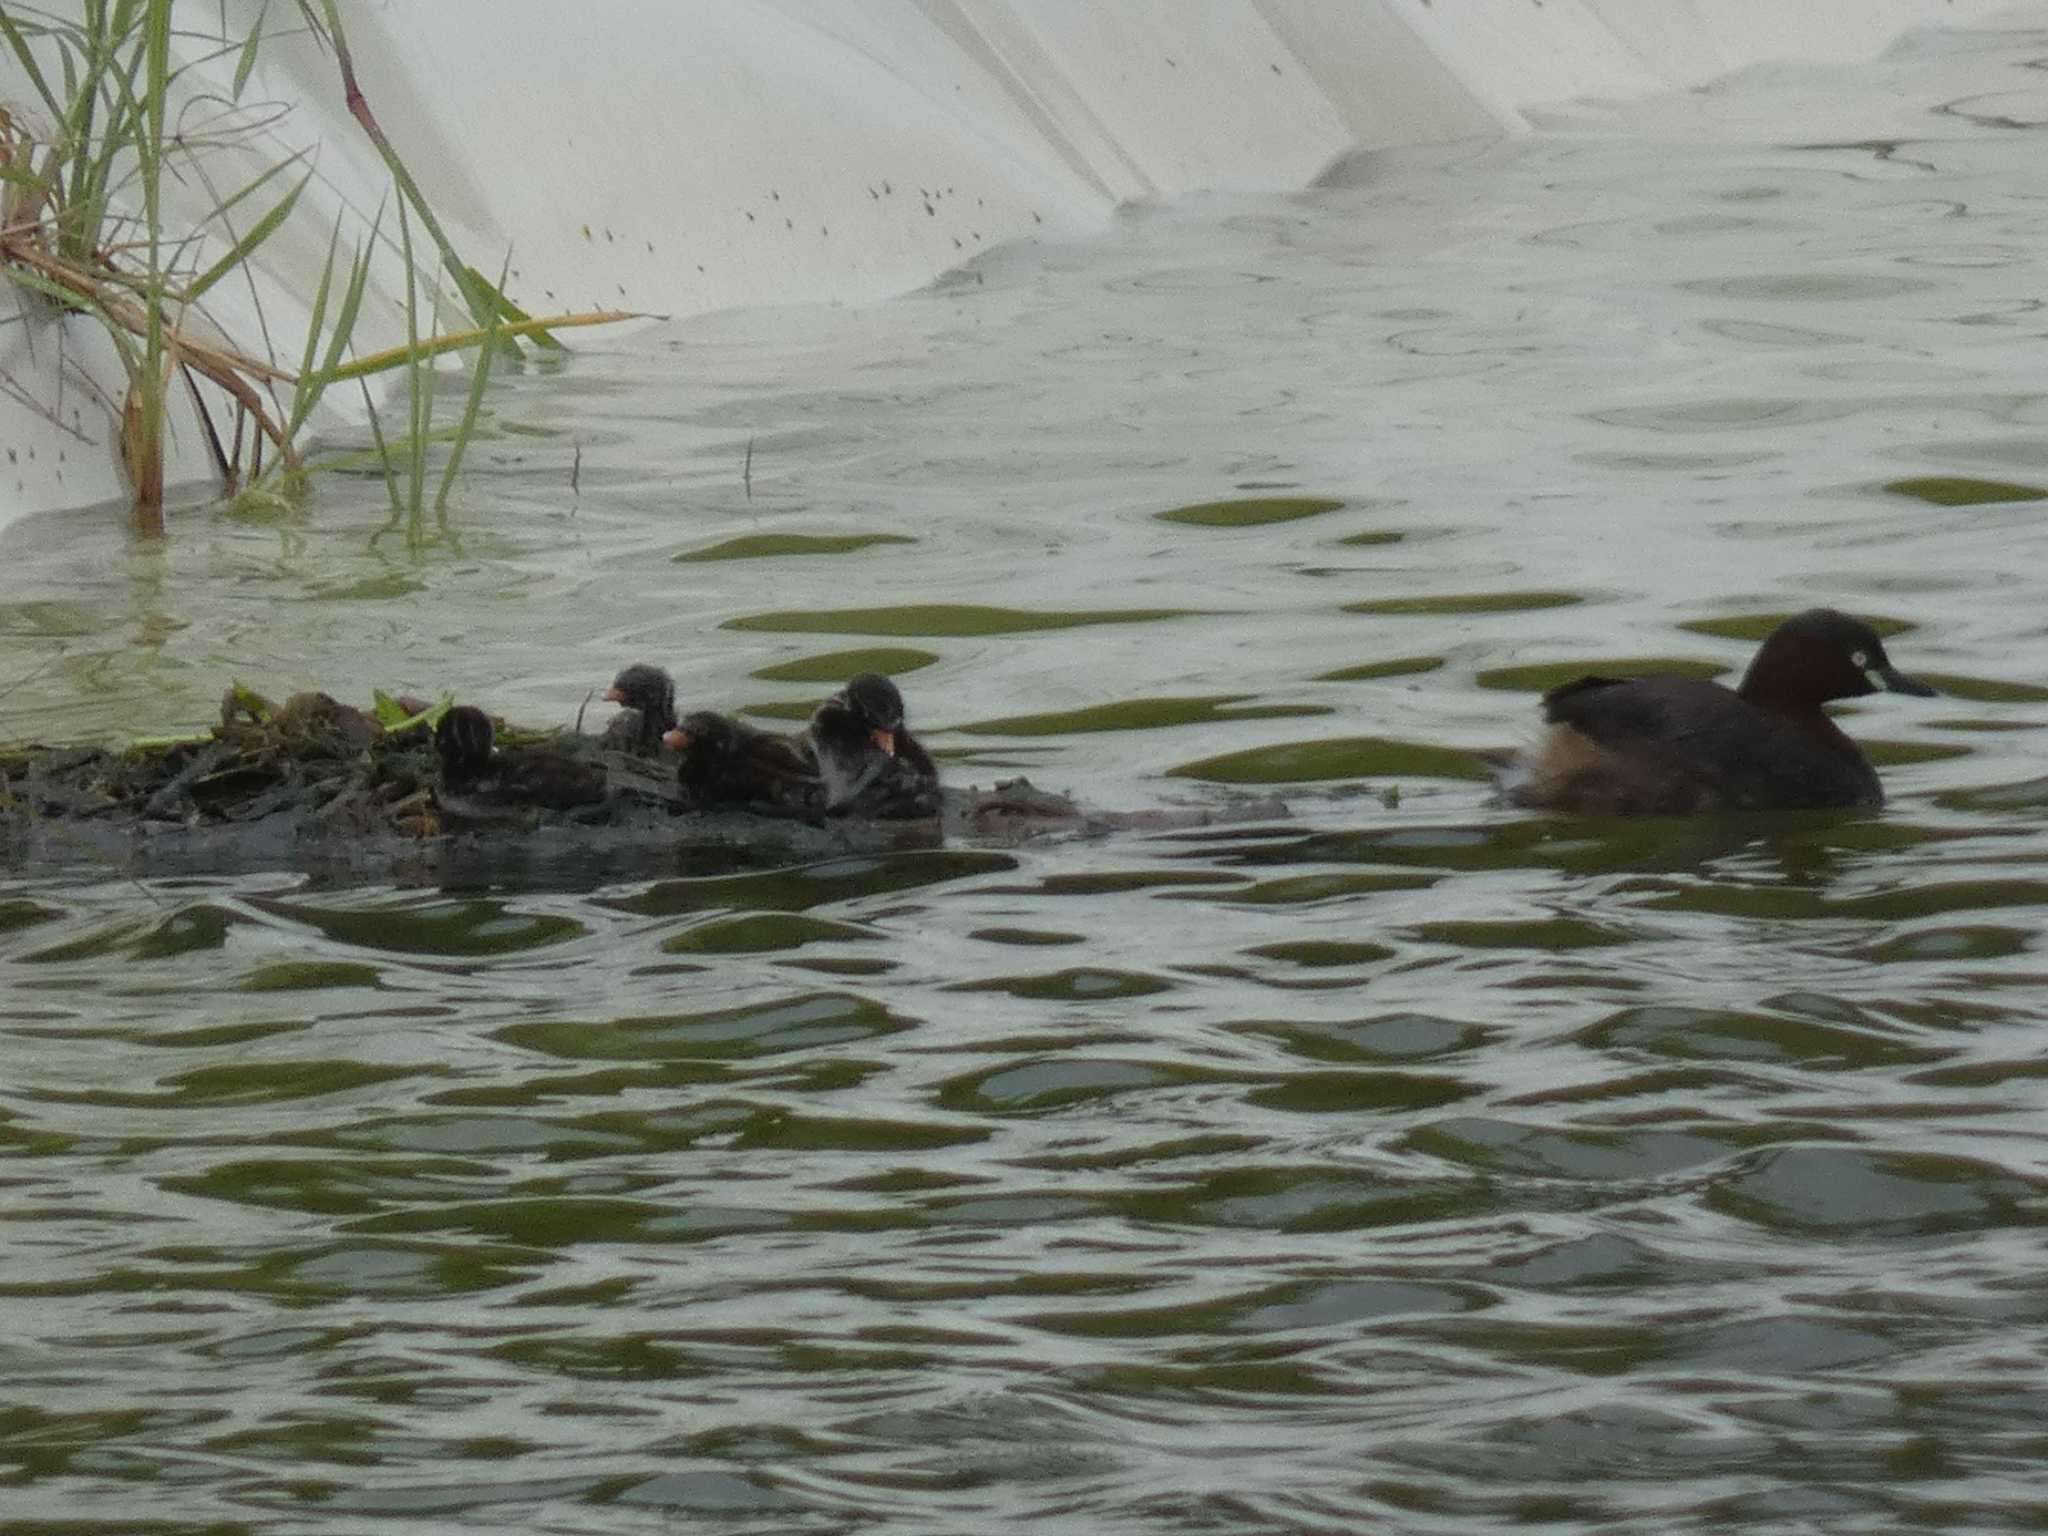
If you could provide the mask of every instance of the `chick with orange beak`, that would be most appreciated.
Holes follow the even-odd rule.
[[[852,814],[896,818],[923,817],[938,813],[938,772],[931,756],[904,725],[904,701],[892,680],[878,673],[865,672],[857,675],[813,713],[807,736],[808,748],[824,786],[826,814]]]
[[[603,698],[626,707],[606,727],[601,742],[606,748],[647,756],[656,755],[664,734],[677,725],[673,679],[664,669],[648,663],[634,663],[618,672]]]

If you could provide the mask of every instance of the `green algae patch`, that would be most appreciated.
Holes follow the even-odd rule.
[[[0,935],[58,920],[66,915],[62,910],[24,899],[0,901]]]
[[[801,912],[827,903],[920,889],[954,880],[1014,872],[1019,862],[1010,855],[978,850],[920,849],[884,855],[879,862],[865,857],[851,857],[747,873],[660,881],[628,895],[592,897],[594,906],[649,917],[772,911]]]
[[[1301,1073],[1246,1094],[1247,1103],[1293,1113],[1344,1114],[1376,1110],[1427,1110],[1457,1102],[1475,1092],[1471,1084],[1458,1077],[1393,1071],[1369,1072],[1327,1070]]]
[[[1250,947],[1243,953],[1305,967],[1316,968],[1363,965],[1391,958],[1396,952],[1389,947],[1367,941],[1341,941],[1301,940],[1269,943]]]
[[[1760,642],[1786,620],[1794,616],[1791,612],[1772,613],[1688,621],[1677,626],[1684,631],[1730,640]],[[1885,639],[1918,627],[1905,621],[1858,612],[1855,616]]]
[[[1205,887],[1243,888],[1248,882],[1245,877],[1221,871],[1178,870],[1171,872],[1110,870],[1097,872],[1047,875],[1031,886],[991,887],[991,894],[1041,895],[1059,897],[1088,897],[1145,890],[1177,891]]]
[[[305,522],[303,508],[292,498],[279,496],[247,488],[219,510],[219,515],[231,523],[254,527],[263,527]]]
[[[663,953],[743,954],[794,950],[811,943],[842,941],[871,941],[877,936],[869,930],[849,924],[818,919],[797,913],[751,913],[702,924],[667,939],[660,946]]]
[[[906,535],[887,534],[813,535],[777,533],[750,535],[732,539],[701,549],[683,552],[670,558],[677,563],[723,560],[847,554],[875,546],[915,544],[916,540]]]
[[[203,903],[167,915],[138,938],[128,951],[136,958],[144,960],[169,958],[178,955],[224,947],[230,927],[243,926],[247,920],[230,910]]]
[[[904,647],[870,647],[837,651],[761,668],[749,674],[758,680],[805,683],[842,683],[861,672],[876,672],[891,676],[912,672],[937,662],[941,657],[928,651]]]
[[[782,966],[822,975],[866,978],[885,975],[899,968],[898,962],[870,957],[836,956],[800,956],[777,961]]]
[[[803,723],[808,721],[820,700],[801,701],[773,700],[740,705],[737,711],[741,716],[770,721]]]
[[[1150,729],[1237,720],[1325,715],[1334,712],[1321,705],[1271,705],[1231,708],[1254,695],[1237,694],[1175,698],[1138,699],[1068,711],[997,718],[957,727],[965,733],[1025,737],[1109,731]]]
[[[1974,678],[1952,674],[1929,673],[1910,668],[1911,676],[1935,688],[1942,697],[1974,702],[2035,704],[2048,701],[2048,689],[2037,685],[2000,680]]]
[[[876,1039],[910,1028],[911,1024],[870,999],[844,993],[812,992],[729,1009],[602,1022],[546,1021],[509,1025],[494,1032],[494,1038],[546,1056],[591,1061],[739,1060]]]
[[[1276,784],[1379,777],[1414,777],[1483,780],[1491,777],[1484,765],[1467,752],[1371,736],[1276,744],[1199,760],[1170,769],[1169,775],[1226,784]]]
[[[99,927],[83,936],[24,953],[17,957],[23,964],[68,964],[115,955],[134,943],[144,928],[138,921],[121,921]]]
[[[1963,790],[1944,791],[1933,796],[1935,803],[1945,809],[1969,812],[1999,812],[2040,810],[2048,807],[2048,777],[2036,777],[2018,781],[2010,781]]]
[[[1335,682],[1366,681],[1400,676],[1421,674],[1440,669],[1445,664],[1442,657],[1406,657],[1348,667],[1317,675],[1315,681]]]
[[[1474,679],[1483,688],[1517,691],[1545,691],[1590,675],[1620,678],[1659,675],[1712,679],[1730,670],[1724,665],[1695,658],[1603,658],[1531,664],[1482,671]]]
[[[1423,1013],[1403,1012],[1358,1019],[1331,1021],[1275,1020],[1251,1019],[1224,1025],[1232,1033],[1262,1036],[1283,1043],[1294,1056],[1322,1062],[1378,1062],[1425,1059],[1476,1049],[1489,1038],[1485,1029],[1453,1019]]]
[[[203,1105],[281,1103],[352,1092],[393,1081],[445,1075],[445,1069],[366,1065],[348,1060],[308,1060],[207,1067],[169,1078],[167,1094],[82,1094],[84,1102],[171,1107],[193,1107]]]
[[[952,984],[944,990],[964,993],[997,992],[1028,1000],[1091,1003],[1151,995],[1172,989],[1173,984],[1165,979],[1140,972],[1090,968],[1071,968],[1044,974],[992,978],[978,981]]]
[[[346,583],[332,584],[316,588],[309,594],[312,601],[383,601],[407,597],[425,590],[425,580],[405,572],[386,572]]]
[[[1885,483],[1881,488],[1887,492],[1909,497],[1937,506],[1946,507],[2025,502],[2048,499],[2048,489],[2023,483],[1994,481],[1958,476],[1924,476],[1903,478]]]
[[[10,635],[39,638],[76,638],[92,636],[99,631],[94,619],[83,605],[49,600],[0,603],[0,623]]]
[[[381,988],[381,974],[372,966],[350,962],[288,961],[262,966],[239,982],[238,990],[249,992],[276,992],[358,987]]]
[[[1218,1074],[1162,1065],[1154,1062],[1093,1057],[1058,1056],[1016,1060],[941,1082],[935,1100],[942,1110],[980,1115],[1039,1113],[1106,1101],[1124,1094],[1206,1086],[1218,1080]]]
[[[1638,936],[1615,926],[1576,918],[1560,917],[1528,920],[1489,921],[1485,920],[1429,922],[1416,925],[1412,931],[1423,942],[1448,944],[1461,949],[1521,949],[1554,952],[1610,947],[1631,942]]]
[[[1313,904],[1365,894],[1426,889],[1438,882],[1438,876],[1412,871],[1376,872],[1335,872],[1283,877],[1259,882],[1251,887],[1202,896],[1197,899],[1265,905]]]
[[[152,1033],[138,1043],[153,1048],[175,1050],[220,1050],[249,1045],[257,1042],[302,1033],[313,1027],[310,1022],[269,1020]]]
[[[1858,743],[1865,755],[1875,766],[1896,767],[1952,760],[1972,755],[1972,749],[1964,745],[1936,743],[1914,743],[1879,740],[1858,737]]]
[[[1074,612],[1024,610],[966,604],[926,604],[880,608],[783,611],[744,616],[725,621],[721,628],[754,632],[807,633],[969,637],[1063,629],[1093,625],[1137,623],[1196,615],[1199,609],[1141,609]]]
[[[970,931],[968,937],[978,941],[1003,945],[1033,947],[1062,946],[1087,942],[1087,936],[1080,933],[1007,927],[988,927]]]
[[[1156,520],[1192,526],[1233,528],[1268,525],[1295,521],[1342,509],[1347,503],[1335,498],[1297,496],[1252,498],[1206,502],[1176,508],[1154,514]]]
[[[1344,605],[1343,612],[1389,616],[1410,616],[1526,612],[1575,605],[1585,601],[1582,594],[1551,590],[1473,593],[1379,599]]]
[[[583,923],[567,915],[523,913],[502,902],[486,900],[453,901],[399,909],[379,907],[336,909],[287,898],[250,896],[248,904],[273,915],[313,927],[335,942],[356,948],[399,953],[414,957],[472,958],[523,953],[584,937],[589,930]]]

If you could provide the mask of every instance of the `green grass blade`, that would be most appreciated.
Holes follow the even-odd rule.
[[[477,422],[495,354],[500,332],[500,315],[495,309],[472,372],[471,386],[463,416],[457,430],[435,502],[436,515],[444,515],[451,489]],[[501,291],[505,277],[509,272],[510,248],[495,292]]]
[[[233,707],[249,714],[254,722],[261,724],[269,720],[277,711],[272,701],[239,680],[231,678],[228,694]]]
[[[378,463],[382,471],[392,508],[392,521],[383,532],[395,525],[403,510],[400,494],[392,464],[390,448],[381,428],[381,420],[367,382],[359,382]]]
[[[151,144],[161,145],[161,131],[154,140],[149,137],[150,119],[136,81],[147,60],[147,47],[131,47],[122,68],[113,53],[114,48],[126,42],[133,23],[126,23],[112,39],[100,38],[87,56],[88,73],[77,88],[75,124],[67,129],[67,143],[82,147],[73,162],[73,179],[67,200],[65,253],[75,259],[88,258],[100,245],[117,169],[130,155],[137,161],[139,174],[147,181],[161,156],[148,150]],[[98,107],[106,108],[106,123],[93,138]],[[97,154],[83,153],[83,146],[97,144]],[[145,210],[145,222],[155,226]]]
[[[312,354],[321,337],[330,276],[324,270],[316,300],[316,307],[307,331],[306,364],[297,380],[291,414],[287,426],[287,437],[295,437],[332,382],[332,361],[349,343],[367,277],[368,257],[360,246],[350,259],[348,282],[343,291],[343,302],[328,340],[328,365],[324,368],[313,367]]]
[[[147,126],[146,144],[150,155],[158,162],[156,169],[160,171],[163,148],[169,67],[169,47],[172,9],[171,0],[149,0],[145,25],[146,93],[143,105]],[[145,166],[144,189],[148,220],[153,230],[161,227],[158,176]]]
[[[73,101],[78,87],[79,75],[79,62],[74,56],[74,47],[70,38],[65,37],[60,40],[60,62],[63,68],[64,82],[63,100],[67,102]]]
[[[261,218],[217,261],[204,271],[185,288],[181,297],[184,303],[194,303],[215,284],[245,263],[276,230],[288,215],[311,176],[310,169],[274,207]]]
[[[288,440],[294,436],[311,408],[307,397],[325,386],[314,379],[315,354],[323,334],[335,260],[338,253],[342,216],[338,214],[330,231],[330,238],[308,318],[298,377],[295,382],[292,411],[285,427]]]
[[[326,51],[331,51],[331,45],[324,21],[317,7],[317,0],[296,0],[302,22],[318,47]]]
[[[328,382],[366,377],[408,365],[415,351],[433,357],[482,344],[489,328],[475,328],[430,337],[416,347],[396,346],[354,359],[335,368]],[[560,315],[497,326],[500,336],[533,334],[543,328],[556,329],[614,323],[638,316],[633,311],[600,311],[583,314]]]
[[[518,333],[546,350],[566,351],[565,347],[544,328],[535,324],[532,316],[507,297],[503,290],[505,273],[494,287],[475,268],[465,268],[466,281],[472,292],[473,303],[479,299],[487,305],[494,319],[500,318],[531,327]],[[512,355],[517,355],[517,347],[511,347]]]
[[[72,80],[67,58],[67,111],[57,136],[62,144],[80,147],[71,158],[72,181],[66,196],[67,208],[76,211],[94,202],[87,189],[98,181],[94,156],[83,152],[83,146],[93,143],[93,123],[102,81],[109,69],[101,62],[97,39],[83,51],[77,78]],[[82,232],[74,225],[70,238],[85,240],[83,248],[89,251],[96,243],[97,220]]]
[[[311,153],[311,149],[301,149],[285,159],[275,162],[230,195],[213,206],[201,221],[202,225],[223,221],[228,213],[253,196],[274,179],[306,160]],[[301,182],[312,174],[310,167]],[[196,234],[187,239],[197,239]]]
[[[372,258],[372,246],[375,236],[374,228],[369,241],[357,248],[351,266],[348,286],[344,290],[341,307],[336,316],[323,365],[315,377],[315,398],[336,379],[341,354],[351,343],[356,322],[365,296]]]
[[[386,205],[380,204],[364,243],[357,245],[348,280],[320,368],[302,372],[295,394],[292,420],[288,435],[293,435],[310,415],[327,388],[338,379],[342,356],[349,346],[365,292],[372,257]],[[318,332],[317,325],[308,331],[308,359]],[[380,461],[384,457],[381,436],[378,443]]]
[[[414,728],[434,726],[453,705],[453,694],[445,693],[434,703],[415,713],[407,711],[398,699],[379,689],[373,691],[374,714],[387,735],[397,735]]]
[[[258,57],[267,11],[267,2],[260,10],[242,46],[231,86],[231,99],[238,104]]]
[[[351,276],[322,361],[320,384],[322,388],[334,381],[343,352],[348,348],[366,288],[371,258],[380,236],[382,218],[388,204],[381,201],[370,228],[357,246],[351,267]]]
[[[423,359],[419,345],[417,277],[406,198],[400,197],[398,205],[402,255],[406,270],[407,373],[409,408],[409,439],[407,445],[407,512],[411,527],[416,531],[423,507],[426,441],[431,419],[431,362]]]
[[[531,320],[502,292],[502,279],[494,285],[474,268],[465,266],[457,272],[456,278],[470,312],[480,329],[494,329],[497,344],[509,357],[518,358],[519,350],[515,335],[531,335],[538,345],[556,350],[566,350],[542,329],[530,326],[525,332],[515,332],[501,328],[498,323],[504,319]]]

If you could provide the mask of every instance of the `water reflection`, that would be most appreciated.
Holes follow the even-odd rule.
[[[268,526],[190,511],[166,547],[106,569],[104,527],[49,519],[14,531],[0,641],[13,732],[59,738],[181,727],[212,716],[227,676],[463,693],[527,720],[564,719],[629,656],[672,660],[687,699],[796,714],[855,670],[896,671],[957,782],[1016,771],[1106,809],[1171,813],[1088,836],[910,845],[457,848],[394,871],[122,876],[123,843],[0,892],[0,1026],[13,1050],[0,1119],[14,1241],[0,1261],[14,1369],[1,1438],[19,1528],[552,1530],[994,1528],[1032,1519],[1092,1530],[2021,1526],[2048,1515],[2028,1476],[2039,1423],[2040,1040],[2048,1009],[2040,708],[2048,693],[2031,483],[2047,463],[2028,263],[2042,231],[2035,164],[2003,77],[2048,44],[2015,32],[1923,39],[1844,79],[1856,132],[1795,131],[1812,79],[1767,72],[1524,143],[1377,156],[1301,197],[1134,212],[1104,241],[993,252],[963,284],[876,309],[719,317],[508,382],[496,452],[452,542],[412,556],[365,545],[384,513],[374,484]],[[1494,805],[1480,753],[1534,734],[1536,693],[1587,668],[1738,669],[1772,617],[1825,597],[1882,621],[1946,695],[1937,710],[1860,712],[1893,802],[1885,811],[1662,820],[1532,818]]]

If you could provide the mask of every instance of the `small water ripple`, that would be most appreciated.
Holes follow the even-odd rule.
[[[196,512],[164,548],[108,564],[101,530],[51,522],[16,530],[0,633],[17,731],[57,738],[188,726],[213,716],[227,656],[344,693],[450,687],[523,719],[562,719],[629,654],[676,658],[690,698],[796,720],[854,670],[896,671],[952,779],[1030,774],[1132,821],[1098,836],[889,848],[786,866],[685,848],[627,868],[458,859],[364,886],[336,872],[127,877],[106,850],[0,891],[0,1180],[6,1184],[0,1530],[935,1530],[1234,1531],[2032,1528],[2048,1517],[2039,1485],[2048,997],[2038,499],[2047,456],[2030,260],[2042,237],[2026,90],[1961,76],[2040,68],[2044,33],[1921,33],[1845,81],[1869,132],[1783,132],[1813,98],[1813,72],[1760,69],[1715,87],[1517,141],[1367,157],[1301,197],[1143,210],[1105,241],[993,252],[962,282],[881,309],[721,316],[501,383],[506,443],[478,445],[493,506],[414,558],[368,543],[381,489],[267,526]],[[1733,676],[1771,617],[1823,597],[1869,614],[1942,700],[1860,700],[1842,719],[1881,766],[1886,810],[1669,821],[1535,818],[1493,804],[1484,756],[1535,732],[1537,692],[1599,666]]]

